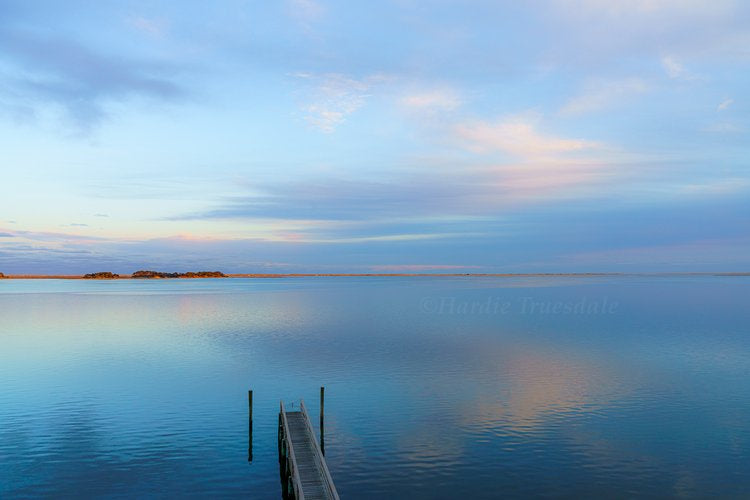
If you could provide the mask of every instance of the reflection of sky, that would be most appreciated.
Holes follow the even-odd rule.
[[[668,495],[676,491],[736,494],[750,487],[741,474],[750,445],[747,373],[750,350],[745,333],[749,318],[745,295],[746,278],[687,278],[612,278],[587,281],[519,280],[348,279],[232,280],[218,282],[96,283],[68,282],[71,293],[62,293],[57,282],[9,282],[0,298],[0,418],[5,422],[0,432],[0,474],[14,478],[0,493],[82,489],[133,496],[148,493],[156,485],[171,494],[224,492],[277,492],[275,425],[278,399],[306,399],[316,422],[318,386],[326,385],[326,450],[342,495],[364,488],[374,497],[426,496],[435,491],[488,497],[486,488],[507,490],[510,495],[634,493]],[[502,296],[516,305],[521,297],[569,301],[606,296],[621,303],[616,313],[608,316],[498,315],[440,315],[419,309],[424,296],[480,301],[489,296]],[[246,464],[246,389],[253,388],[255,399],[254,463]],[[90,293],[93,289],[108,286],[109,294]],[[142,478],[137,484],[123,479],[134,474]]]

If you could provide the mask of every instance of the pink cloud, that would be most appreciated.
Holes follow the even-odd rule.
[[[519,118],[511,118],[495,122],[479,121],[459,124],[455,128],[455,136],[468,150],[478,153],[504,152],[520,158],[537,158],[595,149],[601,146],[591,141],[558,137],[539,133],[532,122]]]

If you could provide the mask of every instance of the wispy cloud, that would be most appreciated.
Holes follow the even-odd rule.
[[[578,158],[535,158],[523,162],[488,164],[483,163],[455,164],[451,170],[438,169],[387,176],[377,180],[329,178],[302,179],[298,181],[254,184],[252,195],[221,198],[212,209],[172,216],[169,220],[214,220],[245,221],[248,228],[258,228],[257,238],[297,241],[361,241],[372,236],[372,241],[379,241],[400,235],[423,238],[426,227],[432,237],[460,237],[479,232],[497,215],[539,202],[550,203],[572,197],[585,198],[591,192],[598,193],[624,171],[602,160]]]
[[[580,139],[571,139],[540,133],[533,121],[522,117],[508,117],[495,122],[477,121],[462,123],[457,125],[454,130],[456,139],[468,149],[480,153],[503,152],[523,159],[537,158],[595,149],[601,147],[599,143]]]
[[[642,78],[629,78],[620,80],[599,81],[588,83],[583,93],[569,100],[561,109],[561,113],[565,115],[575,115],[597,111],[621,104],[627,99],[632,96],[643,93],[649,90],[648,84]]]
[[[552,59],[565,66],[596,68],[620,66],[632,58],[669,56],[663,61],[666,71],[680,78],[688,76],[680,58],[689,59],[697,54],[704,57],[708,54],[730,54],[747,58],[747,52],[740,42],[747,39],[746,23],[738,22],[746,13],[744,4],[736,0],[718,0],[710,2],[699,0],[553,0],[545,4],[544,14],[550,29],[556,31],[555,46],[550,48]]]
[[[341,244],[364,243],[395,242],[406,242],[430,240],[441,239],[451,239],[477,235],[472,233],[460,232],[452,233],[430,232],[422,232],[420,233],[404,233],[348,237],[344,236],[340,236],[329,238],[321,237],[295,238],[295,241],[307,243],[330,243]]]
[[[400,102],[406,108],[418,111],[451,111],[461,106],[462,100],[459,94],[455,90],[446,88],[440,89],[432,89],[410,94],[403,97]]]
[[[28,240],[51,242],[62,244],[93,243],[107,241],[107,238],[87,235],[70,234],[62,232],[47,231],[14,230],[8,229],[1,229],[11,237]]]
[[[661,60],[662,66],[668,77],[672,79],[693,80],[697,79],[697,76],[690,72],[682,63],[672,56],[664,56]]]
[[[179,68],[172,63],[154,60],[140,60],[100,52],[67,39],[42,35],[28,31],[12,30],[0,23],[0,44],[3,48],[5,59],[11,70],[0,75],[0,98],[2,93],[11,94],[13,102],[22,103],[31,111],[42,105],[53,104],[64,110],[67,116],[82,130],[87,130],[101,122],[107,115],[106,107],[111,102],[124,99],[143,98],[171,101],[183,97],[187,92],[172,76]]]
[[[202,269],[219,269],[228,272],[262,272],[267,269],[276,272],[318,272],[322,271],[345,272],[369,269],[381,259],[377,257],[374,263],[352,261],[346,257],[346,251],[335,255],[330,249],[333,244],[346,248],[359,248],[363,245],[411,245],[430,244],[432,240],[450,238],[449,234],[423,232],[340,238],[315,238],[263,240],[251,238],[205,238],[192,235],[181,235],[150,239],[103,239],[92,241],[63,242],[53,234],[26,231],[26,238],[0,245],[0,268],[7,273],[86,273],[95,270],[109,270],[125,274],[142,268],[154,268],[178,271]],[[303,243],[311,254],[306,265],[300,261],[298,247]],[[279,258],[263,260],[249,255],[274,255]]]
[[[728,191],[721,186],[697,192],[688,185],[681,204],[671,207],[660,204],[635,209],[627,203],[618,203],[618,196],[606,195],[607,203],[598,202],[596,211],[587,203],[563,205],[553,211],[521,210],[516,202],[509,211],[498,211],[509,191],[503,191],[503,174],[499,171],[478,182],[486,189],[471,200],[486,203],[489,217],[467,217],[425,216],[405,224],[412,206],[402,206],[403,213],[377,225],[371,216],[360,224],[342,224],[325,229],[313,220],[307,229],[284,236],[282,231],[270,237],[206,237],[191,233],[151,239],[137,238],[90,238],[60,233],[0,230],[12,236],[0,246],[0,266],[6,274],[27,272],[82,273],[98,269],[124,273],[146,267],[174,270],[217,269],[231,272],[258,271],[277,263],[276,271],[316,272],[322,269],[345,272],[366,268],[406,272],[406,265],[427,266],[422,259],[429,258],[439,266],[461,266],[461,260],[481,267],[489,272],[513,269],[520,271],[574,269],[588,271],[605,266],[607,271],[632,265],[638,270],[655,269],[671,262],[688,269],[701,265],[730,264],[734,267],[747,264],[747,239],[743,231],[747,224],[747,192]],[[669,251],[659,252],[655,245],[682,245],[701,238],[715,238],[713,256],[685,246],[684,259],[670,259]],[[638,245],[644,248],[638,261],[623,259],[613,249]],[[414,257],[412,263],[393,264],[394,255]],[[477,253],[477,245],[492,247],[491,253]],[[733,253],[734,263],[720,260],[729,250]],[[539,170],[535,175],[550,177],[549,172]],[[566,191],[558,185],[550,193]],[[736,244],[727,241],[732,238],[744,241]],[[550,195],[544,195],[545,204],[550,202]],[[502,246],[492,246],[500,238]],[[483,255],[480,261],[471,256]]]
[[[374,83],[382,79],[377,76],[361,79],[352,78],[342,74],[332,73],[321,75],[316,75],[308,73],[297,73],[296,77],[308,83],[309,87],[306,93],[305,101],[302,105],[302,109],[305,114],[305,119],[314,127],[325,133],[331,133],[340,125],[345,122],[347,117],[363,106],[368,96],[368,91]]]
[[[717,111],[723,111],[728,109],[734,102],[734,100],[730,98],[728,98],[724,100],[717,106]]]
[[[437,210],[442,206],[455,205],[471,188],[462,188],[454,183],[448,183],[436,176],[429,177],[405,175],[395,179],[370,180],[362,179],[320,178],[295,181],[268,183],[254,186],[258,192],[252,195],[226,198],[219,208],[194,214],[187,214],[178,218],[188,220],[206,218],[225,219],[260,218],[265,217],[296,221],[308,219],[323,221],[367,220],[373,218],[395,217],[408,213],[412,215],[421,215]]]
[[[750,179],[744,178],[722,178],[720,179],[708,179],[701,182],[697,181],[683,183],[674,185],[672,189],[675,195],[688,195],[692,197],[701,196],[707,196],[711,197],[722,196],[729,196],[744,192],[750,191]]]

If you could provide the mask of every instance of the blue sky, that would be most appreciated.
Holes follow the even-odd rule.
[[[228,272],[535,272],[748,270],[750,259],[750,3],[728,0],[533,0],[528,2],[399,0],[371,2],[313,0],[192,2],[20,2],[0,0],[0,166],[3,180],[0,201],[0,272],[11,273],[74,273],[96,271],[219,269]]]

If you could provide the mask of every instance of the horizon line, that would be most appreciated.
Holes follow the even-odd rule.
[[[708,271],[662,272],[565,272],[511,273],[233,273],[220,277],[190,277],[168,278],[135,278],[128,274],[120,275],[115,278],[86,278],[82,275],[44,274],[16,274],[2,275],[1,279],[61,279],[102,281],[113,280],[137,280],[208,279],[245,278],[283,278],[306,277],[572,277],[645,276],[655,277],[660,276],[750,276],[750,272],[741,271],[713,272]]]

